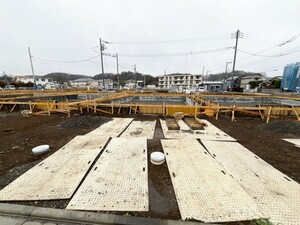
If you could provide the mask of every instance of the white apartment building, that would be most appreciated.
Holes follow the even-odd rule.
[[[181,87],[184,89],[194,89],[198,87],[198,85],[202,83],[203,81],[203,77],[202,75],[182,74],[171,74],[169,75],[164,75],[159,77],[159,82],[158,84],[160,88],[165,89],[170,89],[172,85],[173,86],[176,86]]]
[[[71,80],[70,83],[72,87],[84,88],[89,87],[94,88],[98,88],[99,86],[99,81],[97,80],[95,80],[91,78],[78,78],[80,79]]]
[[[36,84],[36,85],[40,85],[46,88],[47,89],[51,89],[55,88],[55,83],[54,83],[52,78],[46,78],[42,76],[35,76]],[[34,79],[33,76],[15,76],[13,81],[16,82],[17,82],[30,83],[28,82],[34,83]]]
[[[71,86],[77,88],[89,88],[87,87],[94,89],[102,89],[104,88],[103,84],[103,80],[97,80],[90,78],[78,78],[80,79],[72,80],[70,82]],[[113,88],[113,81],[110,79],[105,79],[104,81],[105,85],[105,89],[107,90]]]

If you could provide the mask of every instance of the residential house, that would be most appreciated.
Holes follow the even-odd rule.
[[[80,78],[78,79],[72,80],[71,79],[70,84],[72,87],[81,88],[88,88],[86,87],[93,88],[98,88],[99,86],[99,81],[97,80],[95,80],[91,78]]]
[[[40,85],[44,87],[46,89],[54,89],[56,88],[56,84],[54,83],[52,78],[48,78],[41,76],[35,76],[36,85]],[[29,82],[34,84],[34,77],[32,76],[15,76],[13,80],[13,82],[19,83],[17,82],[29,83]]]

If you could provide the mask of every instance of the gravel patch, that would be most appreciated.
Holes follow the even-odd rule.
[[[105,123],[111,120],[112,119],[107,117],[97,116],[84,115],[80,116],[72,117],[65,121],[57,125],[60,128],[96,128]]]
[[[294,121],[278,120],[274,120],[266,124],[262,124],[258,126],[258,129],[261,130],[274,131],[280,133],[293,135],[300,136],[300,122]]]

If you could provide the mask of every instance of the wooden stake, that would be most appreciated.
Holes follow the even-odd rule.
[[[218,102],[218,108],[216,114],[216,118],[214,119],[218,120],[219,110],[220,110],[219,106],[220,104]]]
[[[15,107],[16,107],[16,103],[10,111],[11,112],[13,112]]]
[[[259,106],[259,111],[262,121],[264,121],[264,114],[262,113],[260,109],[261,107],[260,103]]]
[[[298,121],[300,121],[300,118],[298,113],[294,106],[292,106],[294,112],[296,116]]]
[[[49,101],[47,99],[47,106],[48,116],[50,116],[50,110],[49,105]]]
[[[98,112],[96,110],[96,100],[94,98],[94,113]]]
[[[89,108],[87,96],[86,97],[86,104],[87,112],[89,112]]]
[[[234,104],[232,111],[232,123],[235,119],[235,106]]]
[[[266,123],[269,123],[270,116],[272,108],[270,105],[268,112]]]

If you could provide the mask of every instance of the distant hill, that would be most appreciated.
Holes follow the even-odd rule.
[[[205,76],[205,80],[214,81],[220,81],[224,80],[225,76],[225,73],[220,73],[216,74],[211,74],[207,76]],[[233,75],[236,76],[244,77],[246,76],[257,75],[259,76],[264,75],[266,74],[258,73],[251,72],[239,71],[235,71]],[[227,73],[226,75],[226,79],[230,78],[232,75],[232,73]]]
[[[91,78],[91,77],[84,75],[72,74],[66,73],[57,72],[53,73],[50,73],[43,76],[47,78],[51,78],[55,81],[60,82],[58,83],[63,83],[69,81],[69,80],[73,80],[81,78],[87,78],[87,77]]]

